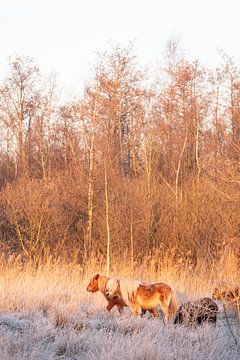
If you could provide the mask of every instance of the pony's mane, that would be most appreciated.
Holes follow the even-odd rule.
[[[136,296],[138,289],[142,281],[125,278],[120,278],[120,289],[122,297],[124,301],[127,305],[130,305],[133,301]]]
[[[99,274],[98,281],[98,287],[99,291],[103,293],[104,295],[105,293],[107,283],[108,282],[110,278],[104,275]]]

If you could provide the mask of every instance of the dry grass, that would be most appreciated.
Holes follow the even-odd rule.
[[[130,319],[128,310],[126,308],[124,317],[120,318],[116,310],[109,314],[106,310],[106,301],[101,294],[89,294],[86,290],[86,285],[92,273],[99,270],[104,272],[103,264],[96,264],[93,259],[83,270],[78,264],[65,264],[49,262],[37,268],[30,264],[22,265],[20,260],[12,258],[7,261],[1,258],[0,267],[0,340],[1,360],[10,359],[85,359],[185,359],[239,359],[240,354],[239,329],[239,323],[229,312],[227,322],[221,307],[216,327],[206,325],[197,329],[191,329],[171,324],[164,326],[161,319],[152,319],[147,316],[140,319]],[[182,301],[193,298],[210,295],[216,281],[222,280],[236,283],[239,278],[239,274],[236,260],[233,254],[227,253],[220,264],[214,266],[210,269],[200,265],[194,270],[181,266],[181,261],[174,265],[170,258],[161,259],[161,264],[156,271],[156,263],[159,259],[145,259],[136,271],[133,277],[149,281],[162,280],[175,287]],[[122,262],[114,267],[113,275],[131,276],[130,266]]]

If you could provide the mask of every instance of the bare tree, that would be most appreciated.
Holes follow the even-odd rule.
[[[10,76],[5,81],[0,90],[1,116],[1,121],[11,135],[12,139],[12,149],[16,156],[16,173],[22,175],[27,175],[28,170],[27,163],[27,140],[31,137],[32,125],[32,119],[37,110],[37,102],[39,94],[37,87],[37,85],[39,78],[39,71],[30,58],[26,57],[17,57],[15,58],[11,58],[9,63],[10,67]]]

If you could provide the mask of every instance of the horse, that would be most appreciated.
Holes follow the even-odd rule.
[[[178,305],[178,299],[175,293],[172,288],[168,285],[164,283],[159,283],[147,284],[136,280],[121,278],[114,277],[109,280],[106,287],[106,294],[109,299],[118,298],[123,300],[130,308],[131,312],[131,316],[134,317],[137,315],[141,315],[142,310],[149,310],[160,306],[163,312],[164,316],[164,322],[167,323],[169,315],[172,319],[177,311]]]
[[[200,325],[204,323],[209,323],[216,324],[218,307],[216,303],[210,298],[206,297],[195,300],[187,302],[181,305],[178,310],[174,320],[174,324],[183,324],[187,326],[193,326]]]
[[[121,316],[123,313],[123,307],[126,306],[122,299],[114,298],[111,299],[107,298],[105,291],[107,283],[110,279],[110,277],[105,276],[98,273],[96,273],[91,278],[87,287],[87,291],[93,293],[100,291],[108,302],[107,309],[110,312],[112,308],[116,305]]]
[[[97,273],[92,276],[86,290],[93,293],[100,291],[108,302],[107,309],[110,312],[113,307],[116,305],[121,316],[123,313],[123,307],[127,306],[127,305],[123,300],[122,298],[117,297],[109,298],[106,294],[105,289],[106,291],[106,286],[108,282],[110,279],[110,277],[105,276],[98,273]],[[157,310],[153,308],[154,309],[148,309],[153,315],[154,316],[158,315],[158,311]],[[146,310],[143,310],[144,315],[145,314]]]
[[[214,289],[212,295],[212,299],[222,301],[223,303],[226,307],[234,310],[236,314],[240,315],[240,287],[233,287],[228,285],[224,283],[219,283]]]

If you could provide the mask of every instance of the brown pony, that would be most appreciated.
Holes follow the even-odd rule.
[[[123,301],[123,299],[116,296],[109,298],[106,294],[106,288],[107,284],[110,279],[110,277],[105,276],[98,273],[91,278],[89,283],[87,287],[87,291],[92,293],[100,291],[104,296],[108,302],[107,309],[110,312],[112,308],[116,305],[120,314],[122,315],[123,313],[123,307],[128,305]],[[157,316],[159,314],[158,313],[157,309],[153,308],[148,308],[149,312],[153,314],[153,316]],[[144,315],[145,314],[146,310],[143,310]]]
[[[127,305],[123,302],[123,300],[116,298],[108,299],[105,292],[106,287],[107,283],[110,279],[110,277],[105,276],[98,273],[91,278],[89,283],[87,287],[87,291],[90,292],[94,293],[100,291],[104,296],[108,302],[107,309],[109,312],[116,305],[120,314],[122,315],[123,311],[123,307]]]
[[[127,279],[123,278],[115,278],[110,279],[107,284],[106,289],[106,294],[108,298],[113,299],[117,297],[123,300],[130,308],[132,316],[139,315],[141,314],[141,309],[146,310],[152,309],[160,306],[163,312],[164,316],[164,322],[167,323],[169,315],[173,319],[178,308],[178,301],[177,297],[175,293],[170,286],[164,283],[160,283],[146,284],[136,280]]]

